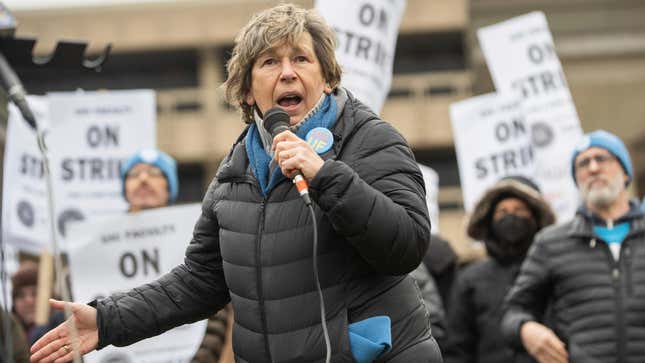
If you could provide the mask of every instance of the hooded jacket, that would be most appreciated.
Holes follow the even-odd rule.
[[[539,230],[553,222],[555,217],[549,206],[536,190],[517,180],[506,179],[499,182],[485,193],[475,207],[469,222],[468,231],[470,236],[477,239],[483,239],[489,256],[484,260],[472,263],[459,273],[452,290],[448,318],[447,342],[443,348],[446,363],[488,363],[511,362],[534,362],[525,352],[516,353],[508,347],[501,334],[502,307],[505,296],[513,284],[525,256],[523,247],[512,251],[498,242],[491,231],[493,214],[496,206],[502,199],[513,197],[524,201],[531,210]]]
[[[645,354],[645,219],[636,201],[631,201],[629,212],[613,223],[630,222],[631,229],[623,241],[619,259],[615,260],[607,244],[593,234],[593,224],[605,224],[583,206],[578,211],[573,220],[568,223],[548,228],[539,234],[529,253],[517,279],[507,298],[502,327],[506,339],[518,349],[523,349],[519,332],[523,322],[535,320],[543,313],[546,305],[550,302],[550,313],[553,319],[553,330],[566,345],[571,363],[629,363],[642,362]]]
[[[183,264],[155,282],[98,302],[99,348],[109,344],[120,346],[160,333],[177,325],[205,318],[231,301],[235,312],[233,344],[237,362],[310,362],[324,360],[325,348],[312,266],[312,217],[291,182],[285,179],[264,196],[250,168],[245,148],[246,130],[240,137],[221,166],[204,199],[202,214],[198,220]],[[347,97],[332,130],[334,137],[333,148],[321,156],[326,162],[309,184],[317,225],[318,241],[317,258],[334,363],[353,361],[348,338],[348,324],[379,315],[387,315],[391,320],[392,349],[378,361],[396,361],[396,356],[408,348],[431,338],[428,315],[415,283],[407,274],[418,266],[425,253],[430,234],[422,177],[407,143],[390,125],[384,122],[350,94],[339,88],[336,97]]]

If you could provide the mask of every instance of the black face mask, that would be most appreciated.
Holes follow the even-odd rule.
[[[522,217],[511,214],[508,214],[498,220],[493,222],[492,228],[493,236],[496,241],[505,254],[517,256],[525,254],[533,240],[537,230],[537,225],[535,220],[531,218]]]

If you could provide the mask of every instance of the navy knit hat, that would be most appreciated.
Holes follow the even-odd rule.
[[[608,151],[617,158],[628,178],[626,185],[630,183],[633,177],[633,172],[632,165],[628,150],[620,138],[613,134],[603,130],[596,130],[585,135],[579,144],[575,148],[571,160],[571,170],[574,181],[577,183],[575,176],[575,160],[578,154],[592,147],[602,148]]]
[[[148,148],[146,149],[140,149],[121,165],[121,176],[123,188],[122,190],[123,196],[127,199],[125,195],[125,180],[128,172],[136,165],[142,163],[157,167],[162,171],[166,178],[168,186],[169,198],[169,204],[176,200],[178,193],[178,184],[177,169],[175,160],[167,154],[155,148]]]

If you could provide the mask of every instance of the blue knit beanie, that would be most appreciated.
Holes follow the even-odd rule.
[[[592,147],[597,147],[605,149],[611,153],[617,158],[628,178],[626,185],[630,183],[633,177],[633,172],[632,165],[628,150],[620,138],[613,134],[603,130],[596,130],[585,135],[579,144],[575,148],[571,160],[571,170],[574,181],[577,183],[575,176],[575,160],[578,154]]]
[[[167,154],[155,148],[148,148],[146,149],[140,149],[135,153],[121,165],[121,178],[123,187],[122,190],[123,196],[127,199],[125,195],[125,180],[128,172],[137,164],[142,163],[157,167],[162,171],[166,178],[168,186],[169,198],[169,204],[176,200],[178,193],[178,184],[177,169],[175,160]]]

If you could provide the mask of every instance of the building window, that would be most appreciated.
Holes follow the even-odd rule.
[[[393,68],[393,74],[404,74],[435,71],[458,70],[464,70],[466,67],[465,46],[464,32],[452,32],[400,34],[397,40],[396,51]]]
[[[460,186],[459,172],[456,155],[454,147],[437,147],[433,148],[414,149],[415,158],[418,162],[435,170],[439,176],[439,183],[440,187],[445,187]]]

